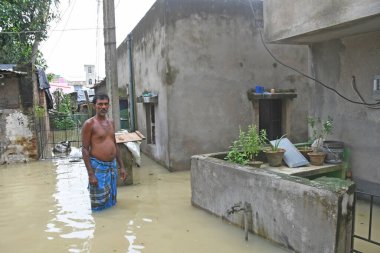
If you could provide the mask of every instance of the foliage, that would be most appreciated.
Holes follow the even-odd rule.
[[[45,112],[45,108],[37,104],[34,106],[35,116],[40,118],[44,116]]]
[[[226,160],[237,163],[241,164],[245,164],[249,161],[253,161],[260,151],[262,147],[266,141],[266,131],[263,129],[258,133],[256,125],[249,125],[247,131],[245,132],[239,129],[239,135],[238,139],[234,141],[226,157]]]
[[[55,102],[55,110],[56,112],[53,119],[53,126],[57,129],[61,130],[68,129],[72,129],[76,125],[71,115],[71,100],[69,95],[68,94],[64,94],[60,89],[57,89],[53,94]]]
[[[279,150],[279,145],[282,140],[286,135],[285,133],[284,135],[280,137],[281,138],[275,140],[274,144],[270,146],[270,150],[275,152]]]
[[[52,82],[54,78],[55,78],[58,76],[53,73],[48,73],[47,76],[48,82]]]
[[[38,49],[38,44],[47,38],[48,23],[57,17],[57,13],[59,0],[13,0],[11,1],[0,1],[0,62],[7,63],[17,64],[36,63],[42,66],[46,65],[41,52]],[[32,61],[36,57],[36,62]]]
[[[234,140],[232,147],[231,145],[230,150],[227,155],[225,159],[228,161],[243,165],[247,164],[248,160],[246,154],[243,152],[242,152],[240,143],[237,139],[235,142]]]
[[[312,141],[316,141],[316,145],[315,150],[322,150],[322,148],[323,142],[327,135],[331,134],[333,129],[333,120],[329,115],[328,118],[324,121],[323,122],[320,118],[308,117],[308,123],[312,130]]]

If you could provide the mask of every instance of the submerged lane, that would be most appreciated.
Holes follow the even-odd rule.
[[[0,210],[0,252],[114,252],[144,253],[153,252],[157,253],[184,252],[261,252],[289,252],[273,244],[250,233],[248,242],[244,241],[244,231],[210,214],[191,205],[190,172],[170,173],[147,157],[143,157],[143,165],[139,168],[134,168],[134,186],[119,187],[117,207],[98,213],[91,213],[87,187],[87,174],[83,163],[72,163],[66,159],[54,161],[45,161],[23,164],[0,166],[0,192],[2,203]]]

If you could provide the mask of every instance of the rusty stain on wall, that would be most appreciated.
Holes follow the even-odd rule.
[[[29,117],[21,112],[17,110],[9,110],[5,117],[5,140],[2,144],[1,151],[0,164],[22,161],[25,162],[31,159],[38,159],[37,148],[37,142],[36,137],[31,130],[31,126]]]

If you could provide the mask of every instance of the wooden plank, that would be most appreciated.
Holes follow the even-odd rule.
[[[144,139],[145,139],[145,137],[143,138],[139,136],[136,132],[127,133],[121,132],[117,132],[119,133],[115,133],[116,144],[117,143],[121,143],[135,141],[140,141]]]
[[[140,138],[145,139],[147,138],[145,136],[140,133],[142,132],[136,131],[135,132]]]

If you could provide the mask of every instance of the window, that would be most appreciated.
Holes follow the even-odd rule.
[[[147,143],[150,144],[154,144],[156,143],[155,138],[155,111],[154,104],[147,103],[145,107],[146,111],[146,117],[147,135]]]
[[[88,67],[88,73],[92,73],[92,67]]]
[[[88,81],[88,85],[89,83],[91,86],[92,82],[92,79],[89,79]]]

